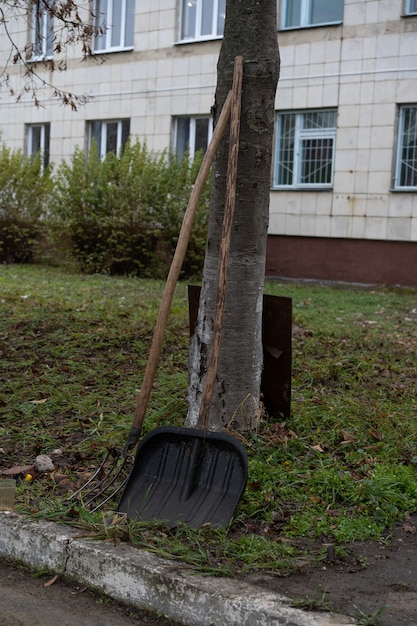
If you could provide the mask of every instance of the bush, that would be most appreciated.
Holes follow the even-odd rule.
[[[202,159],[201,154],[191,163],[187,154],[180,161],[173,155],[165,153],[157,157],[149,153],[145,144],[128,143],[122,153],[118,156],[111,152],[102,161],[94,144],[87,159],[83,151],[76,149],[70,164],[64,162],[59,168],[55,177],[55,189],[50,207],[50,216],[54,223],[54,230],[61,239],[64,232],[68,235],[72,253],[78,260],[82,270],[89,273],[128,274],[154,278],[165,278],[177,239],[185,209]],[[183,269],[183,275],[193,275],[200,271],[203,263],[208,209],[209,186],[208,183],[201,199]]]
[[[0,261],[10,263],[20,263],[32,261],[45,231],[43,209],[52,184],[49,169],[42,169],[41,158],[39,154],[33,158],[25,157],[20,150],[12,151],[4,145],[0,148]]]

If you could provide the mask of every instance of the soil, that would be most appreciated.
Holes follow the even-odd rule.
[[[4,626],[44,626],[51,624],[62,626],[180,626],[177,623],[145,611],[140,611],[127,607],[70,583],[61,577],[39,576],[29,570],[0,559],[0,623]]]
[[[327,559],[318,566],[311,566],[311,562],[301,563],[299,571],[284,578],[273,578],[256,575],[249,578],[252,582],[283,594],[294,600],[294,606],[301,608],[315,610],[333,610],[354,617],[358,623],[368,626],[417,626],[417,516],[413,516],[395,527],[385,541],[375,542],[353,543],[347,549],[342,561],[336,558],[334,546],[327,545]],[[311,544],[310,548],[315,551],[319,546]]]

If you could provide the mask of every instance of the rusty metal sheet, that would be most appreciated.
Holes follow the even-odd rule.
[[[264,294],[263,301],[262,337],[264,363],[261,384],[261,391],[266,409],[271,416],[288,418],[290,414],[291,402],[291,375],[292,353],[292,298]],[[190,336],[194,333],[198,312],[200,289],[200,285],[188,285]]]

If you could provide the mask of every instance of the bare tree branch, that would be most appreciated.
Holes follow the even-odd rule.
[[[61,89],[43,76],[44,72],[65,71],[68,66],[68,48],[80,47],[82,61],[92,58],[99,62],[103,62],[102,58],[94,55],[91,44],[94,37],[106,31],[105,23],[98,26],[94,24],[95,16],[88,2],[82,3],[71,0],[14,0],[3,0],[0,7],[0,29],[2,28],[11,47],[5,64],[0,71],[0,87],[7,87],[10,95],[20,102],[24,96],[29,95],[37,107],[41,105],[39,91],[44,88],[50,88],[52,97],[76,110],[78,106],[86,103],[91,98],[86,94],[77,94]],[[47,17],[53,25],[51,36],[54,58],[48,57],[44,54],[36,54],[37,44],[41,49],[45,42],[45,37],[40,28],[33,31],[36,38],[22,48],[16,42],[9,26],[11,20],[22,21],[30,26],[33,19],[41,21]],[[9,68],[14,65],[22,67],[18,80],[23,80],[23,86],[13,86],[16,82]],[[81,13],[87,16],[82,20]]]

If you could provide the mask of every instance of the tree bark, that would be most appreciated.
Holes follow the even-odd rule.
[[[262,306],[267,232],[269,219],[269,201],[275,107],[275,96],[279,73],[279,57],[277,35],[276,0],[227,0],[225,30],[217,68],[217,84],[213,111],[214,125],[231,86],[233,78],[234,57],[244,56],[243,86],[235,213],[232,234],[227,283],[226,309],[220,349],[219,365],[208,424],[209,430],[220,430],[231,427],[237,430],[253,429],[259,413],[260,384],[262,369]],[[199,310],[196,331],[191,341],[189,360],[189,410],[187,420],[188,425],[193,426],[197,423],[201,396],[207,365],[213,327],[218,261],[226,193],[226,182],[229,148],[229,138],[227,130],[214,160],[209,225]]]

